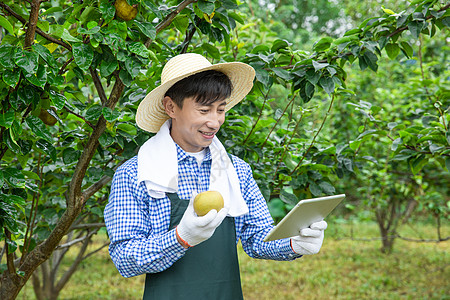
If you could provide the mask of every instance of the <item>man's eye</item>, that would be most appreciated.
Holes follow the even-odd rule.
[[[209,111],[207,110],[203,109],[199,111],[202,113],[207,113]]]

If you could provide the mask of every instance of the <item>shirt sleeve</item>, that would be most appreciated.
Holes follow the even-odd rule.
[[[292,250],[289,238],[267,242],[262,241],[273,227],[273,220],[270,214],[265,200],[261,193],[259,188],[253,177],[252,171],[249,165],[240,159],[234,159],[233,162],[236,161],[236,165],[241,185],[241,190],[244,198],[249,208],[249,213],[239,218],[236,222],[241,223],[240,239],[244,250],[250,257],[262,259],[283,260],[293,260],[302,256]]]
[[[170,220],[170,202],[166,199],[151,200],[147,194],[144,187],[138,185],[134,169],[127,163],[118,169],[113,178],[109,201],[105,208],[104,216],[107,229],[111,243],[109,247],[110,256],[120,274],[125,277],[130,277],[146,273],[153,273],[160,272],[168,268],[176,261],[184,255],[187,249],[183,248],[177,241],[175,230],[167,231]]]

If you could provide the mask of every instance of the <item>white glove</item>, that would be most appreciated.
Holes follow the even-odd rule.
[[[191,199],[189,204],[179,224],[176,228],[176,232],[178,236],[182,241],[186,243],[188,247],[194,246],[210,238],[213,234],[215,230],[222,222],[228,213],[229,207],[224,207],[218,212],[214,209],[210,211],[205,215],[200,217],[196,214],[193,207],[193,203],[194,195]]]
[[[292,248],[297,254],[304,255],[309,255],[318,253],[322,245],[324,237],[324,231],[327,227],[327,223],[323,220],[319,222],[312,223],[309,228],[305,228],[300,230],[299,235],[291,238],[291,244]]]

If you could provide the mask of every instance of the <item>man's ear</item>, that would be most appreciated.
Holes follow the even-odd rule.
[[[164,107],[165,111],[169,117],[173,118],[175,113],[176,104],[175,103],[169,96],[165,96],[162,102]]]

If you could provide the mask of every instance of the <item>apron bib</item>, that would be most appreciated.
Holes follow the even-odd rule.
[[[182,258],[177,261],[170,267],[164,271],[157,273],[148,273],[146,277],[143,300],[172,300],[176,299],[189,300],[236,300],[243,299],[240,278],[240,274],[237,254],[235,225],[234,218],[230,217],[226,217],[221,224],[215,231],[211,238],[189,249]],[[171,207],[170,230],[176,227],[179,223],[190,201],[180,199],[176,193],[166,193],[171,202]]]

